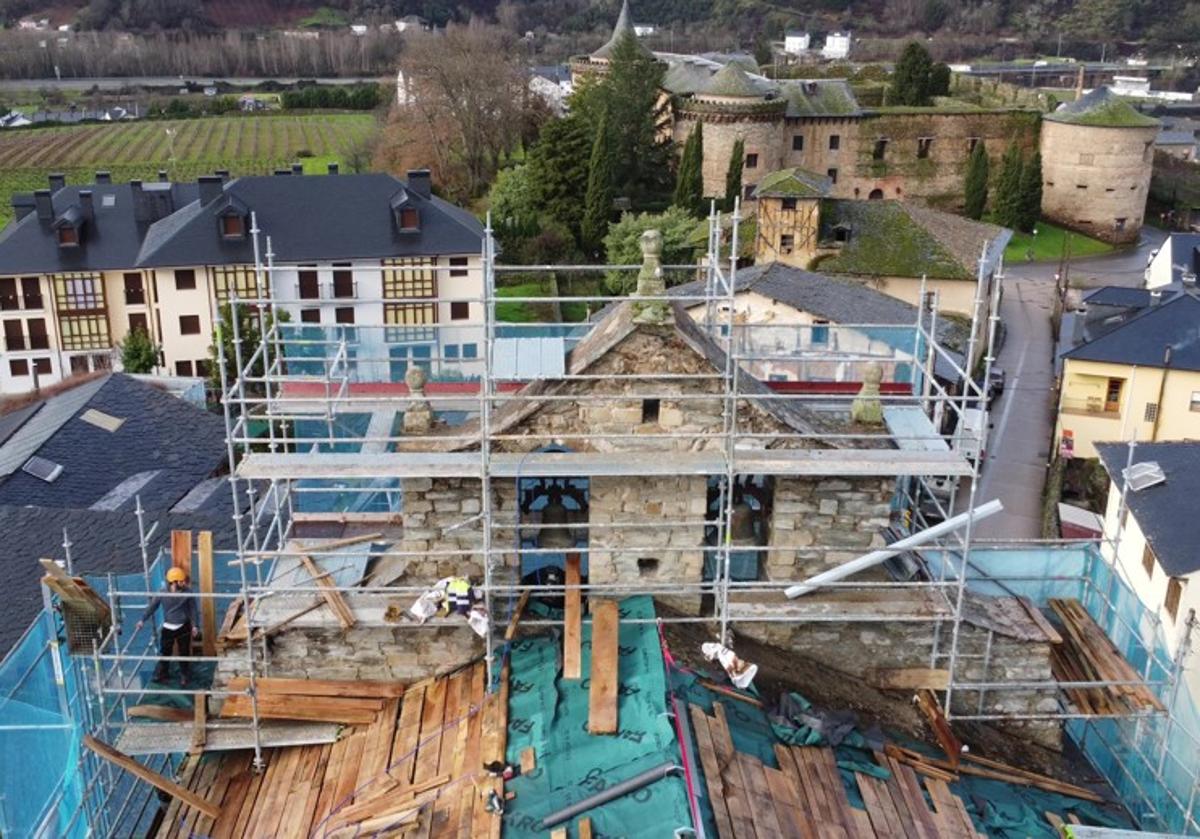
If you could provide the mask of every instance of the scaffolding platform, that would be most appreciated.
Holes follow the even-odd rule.
[[[195,729],[193,722],[130,723],[125,725],[114,744],[116,749],[128,755],[180,754],[188,752],[192,745]],[[341,725],[330,723],[263,721],[259,725],[259,744],[262,748],[324,744],[336,742]],[[208,723],[204,751],[229,751],[255,748],[254,730],[245,723],[236,727],[211,721]]]
[[[787,600],[781,592],[754,594],[730,594],[728,608],[731,622],[764,622],[785,619],[792,622],[886,622],[906,621],[923,622],[940,619],[954,619],[954,608],[944,593],[932,588],[916,588],[904,590],[851,590],[818,592]]]

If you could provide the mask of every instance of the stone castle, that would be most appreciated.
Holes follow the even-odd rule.
[[[744,142],[743,197],[750,201],[761,178],[780,169],[798,167],[829,179],[833,198],[918,199],[950,207],[960,204],[968,158],[977,143],[983,143],[998,173],[999,159],[1013,140],[1028,154],[1039,148],[1044,163],[1043,212],[1051,220],[1111,242],[1137,241],[1149,186],[1158,121],[1143,115],[1102,87],[1046,115],[1032,108],[862,108],[846,80],[768,79],[739,57],[727,61],[701,56],[651,52],[639,42],[640,49],[665,65],[662,93],[669,104],[669,133],[680,147],[698,123],[704,122],[704,178],[706,195],[723,196],[731,151],[738,138]],[[609,42],[590,55],[571,59],[572,78],[605,72],[616,42],[627,34],[635,37],[626,1]]]

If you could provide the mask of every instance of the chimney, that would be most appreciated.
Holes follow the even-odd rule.
[[[279,176],[286,176],[291,175],[291,170],[286,168],[282,169],[277,169],[274,171],[274,175]]]
[[[52,194],[65,187],[66,183],[66,178],[64,174],[60,173],[53,173],[48,176],[49,188]]]
[[[219,175],[203,175],[198,178],[199,192],[200,201],[202,205],[207,205],[221,196],[223,192],[224,179]]]
[[[42,189],[34,191],[34,199],[37,216],[40,220],[47,221],[51,221],[54,215],[50,189]]]
[[[19,221],[28,215],[35,211],[34,197],[30,194],[14,194],[11,199],[15,220]]]
[[[294,162],[291,166],[291,171],[293,175],[303,175],[303,164],[299,162]]]
[[[431,171],[427,168],[422,169],[417,169],[409,170],[407,174],[407,185],[410,191],[424,198],[431,198]]]
[[[146,222],[150,220],[148,211],[146,197],[143,191],[143,185],[141,180],[130,180],[130,185],[135,222]]]
[[[166,182],[168,179],[168,172],[164,169],[160,169],[157,174],[159,182]]]
[[[339,164],[336,162],[330,162],[328,165],[328,175],[339,175]]]
[[[110,171],[97,171],[95,174],[95,182],[97,185],[106,184],[111,184],[112,180]]]
[[[230,170],[226,169],[219,169],[215,170],[214,174],[219,177],[224,181],[228,180],[230,176]]]
[[[94,220],[94,211],[93,192],[90,190],[81,190],[79,193],[79,199],[82,212],[85,219],[89,221]]]

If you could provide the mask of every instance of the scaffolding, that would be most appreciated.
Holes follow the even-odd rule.
[[[265,742],[256,682],[271,669],[266,633],[256,635],[256,606],[292,596],[317,597],[317,579],[279,579],[273,569],[304,554],[327,569],[345,554],[300,543],[316,524],[383,534],[361,552],[373,563],[433,562],[477,569],[477,586],[490,619],[483,644],[492,688],[506,647],[499,637],[521,595],[563,595],[566,585],[522,580],[522,560],[562,555],[563,549],[538,547],[537,536],[556,525],[522,519],[521,481],[666,477],[698,479],[716,491],[716,505],[672,519],[572,522],[588,557],[631,553],[664,558],[700,553],[712,575],[581,583],[581,594],[598,597],[649,594],[668,602],[700,603],[658,620],[702,624],[730,645],[740,625],[909,622],[930,627],[929,666],[949,671],[942,711],[950,721],[1064,721],[1077,743],[1100,742],[1115,756],[1115,776],[1152,780],[1159,787],[1136,794],[1147,823],[1198,830],[1195,796],[1200,769],[1192,764],[1200,739],[1167,711],[1115,715],[1110,728],[1071,709],[1063,689],[1119,686],[1111,681],[972,680],[964,672],[977,661],[989,672],[992,633],[981,654],[961,649],[967,591],[982,588],[1044,602],[1050,584],[1075,594],[1110,634],[1125,633],[1148,685],[1161,697],[1177,698],[1194,620],[1173,655],[1145,639],[1145,627],[1116,601],[1117,568],[1097,553],[1071,573],[1006,569],[1005,545],[979,544],[970,523],[941,541],[911,552],[924,572],[901,579],[854,579],[827,584],[821,593],[790,602],[783,593],[796,579],[740,579],[733,535],[739,483],[765,478],[874,479],[896,483],[896,520],[902,529],[919,530],[929,517],[975,508],[988,399],[984,390],[994,358],[1003,270],[980,257],[969,339],[957,352],[940,344],[938,295],[922,289],[913,324],[753,324],[739,319],[736,288],[740,207],[729,217],[710,215],[706,258],[698,265],[667,265],[661,271],[701,281],[702,294],[638,294],[635,303],[691,311],[697,342],[716,350],[704,372],[596,374],[562,365],[562,351],[578,348],[629,296],[595,293],[599,319],[577,325],[499,323],[499,305],[559,306],[579,302],[577,295],[500,295],[497,279],[505,275],[631,274],[644,266],[500,266],[490,222],[481,248],[482,293],[437,300],[482,307],[478,357],[451,356],[440,341],[423,357],[390,353],[388,330],[404,332],[412,325],[307,326],[281,317],[289,307],[268,293],[277,265],[270,238],[252,218],[257,297],[230,299],[229,336],[217,335],[236,550],[225,589],[203,594],[225,607],[237,602],[246,621],[246,642],[234,651],[190,661],[233,665],[248,678],[246,689],[154,688],[156,694],[217,698],[244,694],[252,711],[246,721],[217,723],[239,733],[260,769]],[[149,690],[138,673],[157,658],[153,634],[120,633],[161,583],[147,556],[142,583],[106,587],[116,621],[96,645],[80,689],[86,693],[87,728],[105,740],[128,728],[127,705]],[[631,401],[718,412],[713,427],[538,433],[509,421],[539,406],[572,402],[584,410],[625,406]],[[883,429],[855,428],[844,421],[859,388],[769,386],[756,371],[799,362],[834,366],[844,381],[859,383],[868,365],[891,365],[893,379],[881,399],[895,421]],[[469,544],[428,548],[404,548],[405,480],[442,480],[478,487],[475,506],[437,529]],[[380,614],[389,602],[412,602],[437,581],[435,576],[364,586],[361,580],[331,585],[363,614]],[[496,374],[502,353],[521,332],[550,342],[560,355],[525,376]],[[95,821],[118,789],[107,765],[94,766],[76,817],[114,836],[110,821]],[[993,713],[987,699],[1011,692],[1045,691],[1058,701],[1044,713]],[[399,418],[419,403],[430,406],[443,425],[422,431],[399,430]],[[788,412],[812,421],[764,431],[749,420],[758,409]],[[674,527],[712,535],[698,545],[672,546],[652,534]],[[432,377],[422,392],[400,384],[414,360],[427,365]],[[797,547],[766,542],[752,549],[768,565],[772,555],[795,556]],[[1189,775],[1192,794],[1179,794],[1167,780],[1172,771]],[[641,534],[632,542],[604,543],[604,534],[622,530]],[[433,621],[394,624],[416,634],[448,623]],[[846,544],[809,544],[806,553],[847,552]],[[526,617],[523,626],[562,626],[562,620]],[[580,385],[571,393],[552,392],[550,382]],[[1036,551],[1070,546],[1041,542],[1020,547]],[[971,430],[965,412],[979,410],[984,420]],[[242,331],[249,322],[261,338],[255,346]],[[327,309],[339,301],[315,299],[304,304]],[[421,324],[432,333],[463,325]],[[864,608],[844,593],[873,597]]]

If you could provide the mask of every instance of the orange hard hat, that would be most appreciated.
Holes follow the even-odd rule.
[[[177,567],[173,567],[166,573],[166,580],[170,583],[177,583],[186,582],[188,575],[182,568]]]

